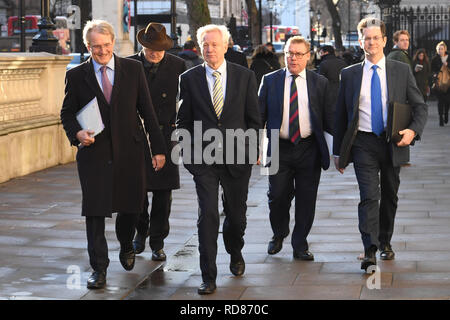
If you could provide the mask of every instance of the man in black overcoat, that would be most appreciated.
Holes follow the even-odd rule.
[[[186,69],[184,60],[165,51],[173,47],[173,40],[167,36],[165,27],[159,23],[150,22],[146,28],[139,31],[137,39],[143,48],[138,54],[128,57],[140,61],[143,65],[153,104],[169,155],[174,145],[170,138],[175,129],[176,113],[176,103],[179,77]],[[149,243],[152,250],[152,261],[166,261],[166,256],[164,250],[164,239],[169,235],[169,220],[172,198],[172,190],[180,188],[178,165],[168,159],[163,169],[156,172],[153,166],[149,146],[145,144],[146,150],[145,154],[146,162],[147,191],[153,193],[150,217],[148,211],[149,205],[148,198],[145,196],[145,204],[136,226],[137,233],[133,242],[135,253],[138,254],[144,251],[146,238],[149,234]]]
[[[103,288],[106,284],[106,273],[109,263],[107,242],[105,236],[105,217],[111,217],[113,212],[118,212],[116,223],[116,231],[120,246],[119,260],[126,271],[134,268],[135,256],[132,244],[136,219],[143,210],[146,194],[145,185],[144,138],[141,132],[139,114],[150,137],[155,170],[160,170],[165,164],[166,148],[153,107],[142,64],[133,60],[119,57],[113,54],[114,42],[114,30],[108,22],[101,20],[94,20],[87,23],[83,32],[84,42],[91,55],[87,61],[67,72],[65,83],[65,96],[61,112],[61,121],[71,144],[78,147],[76,158],[82,193],[82,216],[86,216],[86,226],[89,258],[93,272],[86,283],[89,289]],[[76,117],[77,113],[94,98],[98,100],[99,109],[104,128],[100,133],[94,136],[94,132],[89,128],[82,128]]]

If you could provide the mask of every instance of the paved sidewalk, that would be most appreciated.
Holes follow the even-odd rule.
[[[411,166],[402,168],[398,210],[393,245],[396,255],[395,261],[379,261],[381,289],[368,289],[367,284],[368,275],[362,273],[357,257],[363,250],[357,225],[358,189],[352,166],[341,176],[334,168],[322,173],[314,225],[309,237],[310,249],[315,255],[315,262],[300,262],[293,259],[289,235],[281,252],[273,256],[267,255],[267,244],[272,235],[268,218],[267,197],[267,177],[259,175],[259,168],[255,168],[251,180],[248,201],[248,221],[243,252],[246,263],[246,271],[243,277],[234,277],[229,270],[229,257],[224,248],[221,233],[219,239],[217,292],[213,295],[199,296],[196,290],[201,281],[198,258],[196,221],[197,215],[197,204],[194,184],[190,175],[182,168],[182,188],[174,192],[170,233],[164,246],[169,260],[165,263],[153,262],[148,249],[137,257],[135,268],[129,272],[124,271],[118,259],[119,245],[115,237],[114,226],[115,217],[107,220],[106,234],[108,239],[111,264],[108,270],[107,289],[92,292],[86,289],[86,281],[91,271],[88,262],[84,218],[80,217],[81,194],[75,164],[59,166],[0,184],[0,299],[191,299],[195,300],[224,299],[232,300],[345,299],[450,299],[450,126],[438,127],[436,102],[430,102],[429,119],[422,141],[412,148]]]

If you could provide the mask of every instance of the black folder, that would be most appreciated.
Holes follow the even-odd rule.
[[[395,143],[398,143],[403,136],[399,135],[399,131],[406,129],[410,124],[412,120],[412,115],[411,106],[407,104],[404,104],[396,102],[391,102],[390,104],[388,116],[388,134],[390,134],[390,140]]]

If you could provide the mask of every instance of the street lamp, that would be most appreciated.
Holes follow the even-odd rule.
[[[270,42],[273,43],[273,18],[272,11],[274,7],[274,0],[267,0],[268,2],[269,7],[270,11]]]
[[[392,47],[393,26],[392,15],[392,11],[394,7],[398,7],[401,0],[376,0],[375,3],[376,4],[380,7],[381,15],[381,20],[383,20],[386,26],[386,30],[387,42],[385,49],[387,53],[390,51]]]
[[[320,9],[318,9],[317,16],[317,28],[318,44],[318,48],[320,48],[320,24],[321,14]]]
[[[313,50],[314,48],[314,39],[315,33],[313,31],[313,27],[314,11],[311,6],[309,11],[310,17],[310,37],[312,45]]]
[[[58,39],[54,36],[52,31],[56,28],[55,27],[51,20],[50,15],[50,5],[49,0],[41,0],[41,19],[39,23],[38,22],[39,31],[37,35],[33,37],[32,45],[30,48],[30,52],[47,52],[55,54],[61,54],[61,48],[58,44]]]

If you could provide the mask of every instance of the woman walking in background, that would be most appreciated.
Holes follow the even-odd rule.
[[[431,64],[431,69],[433,74],[433,78],[435,85],[435,92],[437,96],[438,100],[439,126],[443,126],[448,123],[448,115],[450,104],[450,93],[448,89],[445,91],[440,91],[436,84],[438,75],[441,69],[444,64],[448,69],[448,57],[447,46],[444,41],[440,41],[436,47],[437,54],[433,58]]]
[[[431,74],[431,69],[428,56],[425,49],[421,48],[417,50],[417,51],[413,58],[413,71],[416,81],[418,87],[422,93],[423,97],[426,102],[428,97],[430,93],[429,79]]]

